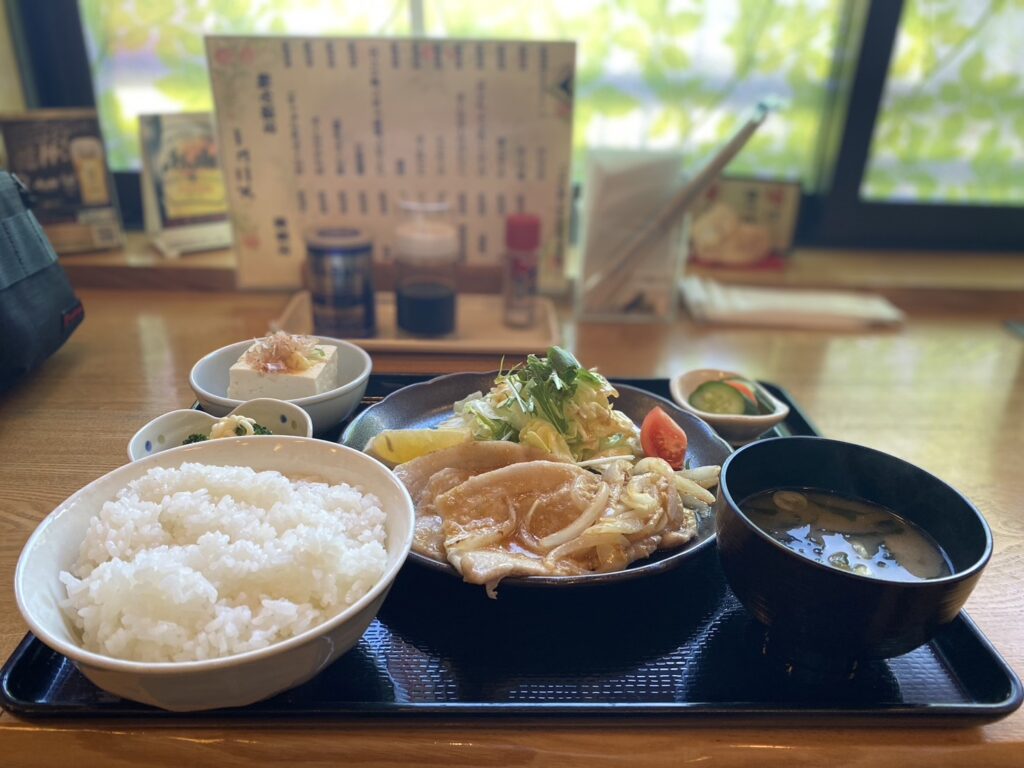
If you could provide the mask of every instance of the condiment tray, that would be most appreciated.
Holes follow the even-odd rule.
[[[398,716],[635,717],[663,723],[666,717],[689,721],[869,724],[879,726],[974,725],[1003,718],[1022,704],[1020,680],[965,613],[943,629],[933,641],[899,658],[863,664],[850,679],[825,679],[808,670],[788,669],[765,654],[766,632],[741,606],[725,584],[713,549],[688,568],[596,590],[571,591],[499,590],[498,601],[487,600],[482,590],[409,563],[402,571],[380,613],[356,647],[311,682],[251,707],[187,715],[193,719]],[[95,688],[65,659],[28,634],[0,672],[0,705],[19,716],[185,718],[120,699]],[[789,417],[770,434],[817,434],[815,429],[783,390],[765,383],[774,395],[791,407]],[[426,376],[373,375],[364,398],[364,406]],[[667,380],[619,380],[668,398]]]
[[[369,352],[396,352],[464,354],[490,354],[499,349],[508,355],[542,354],[549,346],[561,344],[561,332],[557,312],[551,300],[545,297],[536,297],[536,321],[527,328],[510,328],[503,323],[500,299],[491,294],[459,293],[456,305],[456,331],[446,336],[412,336],[401,331],[397,325],[397,310],[393,293],[381,292],[376,295],[377,334],[372,337],[346,339]],[[314,333],[311,297],[309,291],[299,291],[293,295],[280,316],[272,321],[270,331],[283,330],[289,333],[310,335]]]

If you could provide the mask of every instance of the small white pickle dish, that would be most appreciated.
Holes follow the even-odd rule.
[[[670,379],[670,392],[675,403],[681,408],[703,419],[723,438],[735,447],[748,443],[781,423],[789,414],[789,406],[774,396],[767,389],[748,377],[733,371],[717,369],[695,369]],[[769,412],[757,414],[724,414],[705,411],[690,404],[689,399],[697,388],[708,381],[722,381],[728,379],[742,379],[750,382],[757,388],[760,401],[772,407]]]

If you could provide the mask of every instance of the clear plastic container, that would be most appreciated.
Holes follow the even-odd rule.
[[[407,218],[396,228],[394,242],[396,269],[396,294],[397,322],[399,329],[409,334],[427,336],[444,336],[454,333],[456,324],[456,266],[458,259],[458,239],[456,229],[447,219],[447,205],[442,203],[401,202],[401,207]]]

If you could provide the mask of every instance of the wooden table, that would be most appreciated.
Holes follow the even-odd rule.
[[[665,376],[693,367],[731,368],[786,387],[826,435],[876,447],[924,467],[964,491],[985,513],[994,531],[997,550],[967,609],[1014,668],[1024,671],[1024,624],[1019,606],[1024,580],[1024,342],[1004,329],[1002,321],[1024,312],[1020,294],[933,291],[894,295],[910,317],[903,330],[842,335],[813,332],[697,327],[684,318],[669,326],[566,325],[566,338],[582,361],[612,376]],[[594,723],[453,720],[427,724],[407,720],[312,723],[221,723],[183,718],[159,724],[117,721],[23,720],[0,714],[0,751],[10,766],[51,765],[62,759],[75,766],[316,764],[601,765],[616,763],[803,766],[1024,765],[1024,710],[997,723],[972,729],[816,729],[643,724],[639,719]],[[27,630],[15,607],[11,583],[18,552],[34,527],[62,498],[126,461],[125,444],[136,428],[155,415],[192,402],[186,374],[194,361],[212,348],[260,333],[285,304],[286,294],[138,292],[81,290],[88,317],[71,342],[34,375],[0,397],[0,653],[6,659]],[[375,357],[377,371],[434,372],[493,367],[496,360],[406,355]]]

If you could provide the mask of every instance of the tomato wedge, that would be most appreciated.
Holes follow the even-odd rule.
[[[752,387],[747,383],[741,380],[735,379],[725,379],[724,383],[734,388],[742,394],[750,402],[756,406],[757,400]]]
[[[660,407],[655,407],[644,418],[641,428],[641,445],[646,456],[658,457],[664,459],[676,470],[683,469],[684,461],[688,440],[685,431]]]

